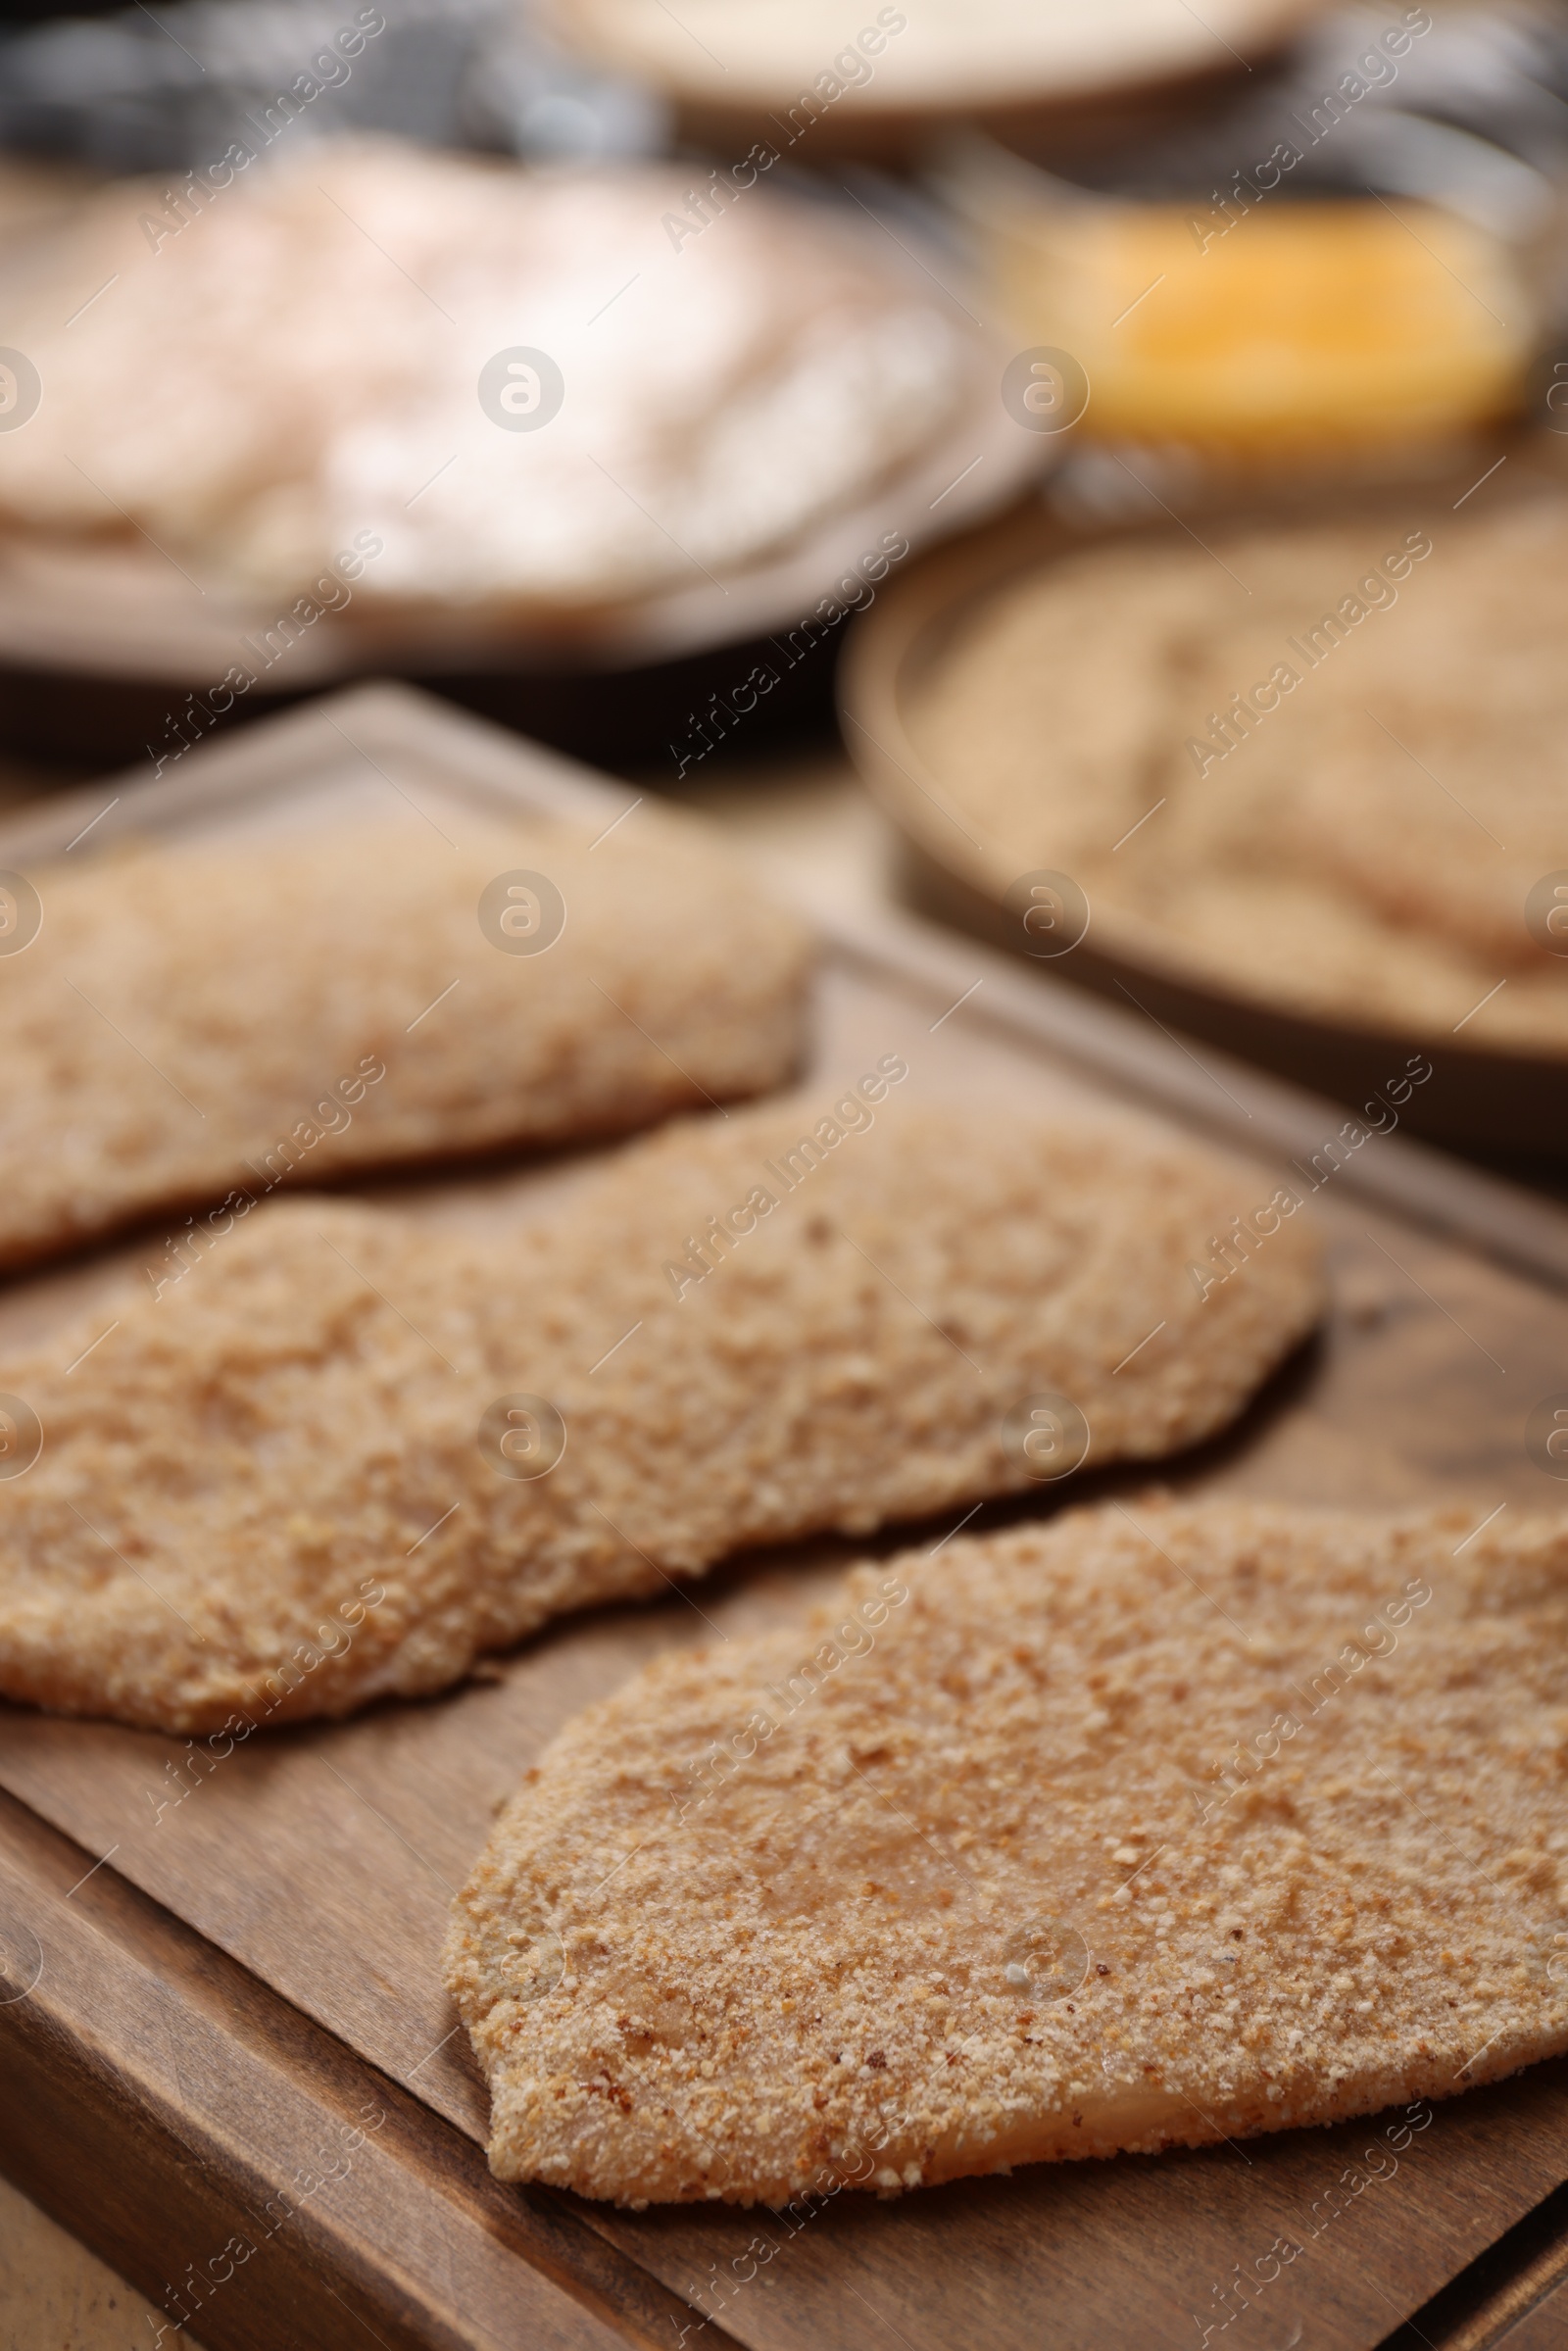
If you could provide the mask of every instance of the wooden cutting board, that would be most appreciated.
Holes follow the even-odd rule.
[[[215,2351],[332,2346],[744,2344],[757,2351],[941,2350],[972,2338],[1006,2351],[1144,2351],[1222,2339],[1247,2351],[1370,2351],[1410,2316],[1446,2351],[1564,2339],[1544,2298],[1568,2271],[1568,2220],[1543,2201],[1568,2178],[1568,2060],[1438,2106],[1383,2179],[1359,2162],[1382,2120],[1159,2158],[1044,2167],[882,2203],[846,2193],[803,2225],[718,2206],[625,2214],[555,2192],[501,2188],[483,2166],[486,2097],[436,1973],[445,1913],[502,1799],[561,1722],[661,1648],[794,1621],[853,1556],[944,1536],[946,1525],[739,1559],[682,1597],[565,1620],[446,1697],[262,1738],[204,1769],[177,1739],[0,1710],[0,2167]],[[1314,1200],[1332,1246],[1335,1301],[1323,1334],[1282,1371],[1240,1427],[1164,1473],[1177,1489],[1378,1507],[1462,1497],[1475,1517],[1568,1505],[1525,1446],[1530,1408],[1568,1383],[1568,1216],[1390,1134],[1359,1147]],[[1267,1194],[1288,1159],[1309,1163],[1346,1115],[997,955],[903,920],[826,914],[810,1091],[898,1050],[927,1096],[1099,1110],[1229,1144]],[[95,844],[137,829],[239,837],[298,832],[357,810],[428,829],[432,852],[496,807],[573,808],[635,828],[637,796],[398,688],[369,687],[196,752],[161,781],[114,780],[0,828],[0,865],[26,870],[96,819]],[[494,1166],[368,1188],[419,1215],[486,1224],[554,1213],[581,1162]],[[0,1290],[0,1350],[86,1302],[135,1246]],[[1149,1485],[1147,1474],[1108,1471],[981,1512],[976,1527]],[[1269,2251],[1280,2236],[1302,2248],[1283,2272]]]

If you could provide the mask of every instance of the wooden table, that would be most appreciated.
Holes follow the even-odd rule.
[[[688,2341],[780,2351],[939,2350],[971,2334],[1005,2351],[1147,2351],[1200,2339],[1213,2278],[1339,2174],[1364,2126],[1145,2162],[1056,2167],[825,2212],[764,2289],[739,2296],[714,2284],[760,2218],[710,2207],[625,2215],[558,2194],[499,2188],[483,2167],[484,2097],[430,1963],[447,1896],[481,1839],[490,1809],[563,1716],[689,1629],[679,1600],[556,1628],[446,1699],[256,1741],[155,1835],[136,1831],[138,1799],[179,1743],[0,1709],[0,1940],[46,1954],[36,1990],[0,2011],[0,2166],[170,2308],[170,2286],[247,2229],[258,2242],[202,2300],[198,2329],[213,2351],[540,2345],[601,2350]],[[1562,1505],[1519,1442],[1523,1409],[1568,1376],[1568,1216],[1393,1136],[1352,1161],[1317,1207],[1330,1237],[1336,1303],[1323,1337],[1277,1380],[1235,1434],[1169,1468],[1179,1488],[1379,1506],[1460,1494],[1476,1508]],[[1271,1166],[1311,1151],[1342,1115],[978,949],[932,935],[887,912],[875,820],[827,762],[759,779],[692,778],[687,796],[724,817],[777,881],[809,897],[827,933],[817,1061],[822,1083],[874,1036],[916,1041],[922,1086],[1014,1096],[1181,1126]],[[1301,2266],[1302,2295],[1235,2327],[1239,2351],[1416,2349],[1538,2351],[1568,2339],[1567,2221],[1553,2194],[1568,2177],[1568,2059],[1439,2106],[1421,2154]],[[338,706],[348,744],[420,795],[465,769],[474,790],[569,799],[581,786],[407,700]],[[183,788],[191,812],[246,797],[265,763],[372,798],[376,788],[305,713],[191,759]],[[824,1543],[726,1569],[705,1588],[705,1610],[740,1629],[791,1620],[854,1551],[894,1546]],[[358,2129],[367,2151],[265,2236],[257,2215]],[[0,1299],[0,1324],[46,1320],[96,1279],[91,1265]],[[414,1212],[496,1213],[497,1190],[481,1200],[409,1194]],[[44,2305],[5,2322],[27,2351],[60,2322]]]

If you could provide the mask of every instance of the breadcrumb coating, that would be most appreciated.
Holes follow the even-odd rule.
[[[770,1090],[789,1077],[800,1052],[809,949],[804,929],[687,823],[662,818],[593,844],[583,827],[533,817],[516,826],[467,822],[456,847],[416,824],[343,826],[282,843],[138,845],[30,873],[42,923],[27,946],[0,955],[6,1084],[0,1099],[0,1265],[31,1259],[150,1211],[339,1176],[353,1170],[506,1144],[542,1144],[628,1129],[708,1101]],[[488,900],[497,877],[542,873],[558,900]]]
[[[1550,886],[1568,865],[1558,768],[1566,704],[1559,648],[1568,618],[1568,498],[1547,493],[1447,517],[1432,536],[1373,514],[1350,522],[1234,532],[1211,543],[1094,545],[1040,567],[979,606],[926,683],[914,735],[960,815],[987,835],[986,862],[999,895],[1026,868],[1064,869],[1104,912],[1195,979],[1323,1018],[1505,1050],[1568,1053],[1568,933]]]
[[[42,1436],[30,1467],[20,1436],[0,1483],[0,1692],[16,1700],[184,1731],[345,1713],[376,1696],[434,1691],[562,1609],[664,1590],[740,1547],[933,1512],[1090,1461],[1163,1455],[1231,1419],[1320,1311],[1319,1248],[1302,1220],[1290,1223],[1203,1300],[1187,1266],[1258,1181],[1255,1172],[1111,1125],[1056,1123],[901,1097],[903,1058],[892,1053],[834,1105],[789,1102],[684,1123],[625,1149],[554,1215],[475,1237],[319,1198],[265,1204],[225,1235],[174,1289],[108,1301],[82,1329],[0,1369],[0,1410]]]
[[[851,2184],[889,2192],[1030,2161],[1205,2144],[1452,2094],[1568,2047],[1568,1712],[1561,1670],[1568,1625],[1568,1520],[1523,1524],[1465,1543],[1462,1514],[1381,1521],[1268,1506],[1101,1507],[853,1572],[838,1602],[798,1630],[664,1657],[569,1724],[526,1778],[455,1906],[446,1976],[491,2085],[493,2170],[620,2201],[788,2201]]]

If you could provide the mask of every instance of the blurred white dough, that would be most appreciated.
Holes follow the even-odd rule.
[[[760,177],[701,225],[685,209],[695,178],[666,166],[560,171],[367,145],[298,148],[282,163],[254,162],[172,234],[162,184],[122,181],[92,198],[65,230],[9,262],[3,282],[8,339],[38,367],[44,398],[26,428],[0,435],[0,517],[49,531],[148,534],[206,586],[282,594],[302,588],[360,533],[383,541],[355,590],[375,602],[593,611],[744,567],[779,552],[924,450],[953,420],[968,392],[973,351],[946,305],[874,230],[775,195]],[[561,410],[540,430],[503,430],[480,406],[479,374],[497,353],[542,349],[564,379]]]

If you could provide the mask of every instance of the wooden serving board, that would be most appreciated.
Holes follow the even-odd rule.
[[[1342,2185],[1378,2121],[1159,2158],[1051,2166],[881,2202],[846,2193],[803,2226],[720,2206],[630,2213],[491,2181],[482,2159],[487,2100],[436,1971],[447,1906],[517,1776],[566,1717],[662,1648],[793,1621],[853,1556],[941,1538],[944,1526],[740,1558],[686,1595],[564,1621],[445,1697],[261,1738],[201,1773],[177,1739],[0,1710],[0,2167],[215,2351],[388,2346],[743,2344],[755,2351],[938,2351],[970,2338],[1009,2351],[1143,2351],[1227,2339],[1247,2351],[1370,2351],[1416,2312],[1422,2339],[1453,2351],[1565,2339],[1568,2220],[1544,2201],[1568,2177],[1568,2060],[1437,2106],[1392,2176],[1351,2193]],[[1568,1504],[1524,1445],[1529,1410],[1568,1381],[1568,1215],[1392,1135],[1365,1144],[1315,1200],[1332,1245],[1335,1300],[1323,1334],[1282,1371],[1236,1431],[1168,1467],[1175,1488],[1388,1507],[1459,1496],[1483,1518]],[[911,1093],[1104,1112],[1225,1142],[1252,1161],[1238,1183],[1265,1186],[1340,1129],[1344,1114],[979,948],[894,917],[853,925],[827,915],[809,1087],[824,1092],[889,1049],[908,1058]],[[273,837],[357,809],[430,828],[431,852],[496,807],[571,808],[636,827],[636,796],[398,688],[368,688],[277,719],[197,754],[158,784],[111,781],[0,830],[0,865],[26,870],[97,817],[96,843],[141,830]],[[489,1166],[372,1187],[416,1214],[472,1221],[553,1213],[581,1161]],[[135,1246],[0,1291],[0,1349],[88,1299]],[[977,1527],[1149,1484],[1147,1474],[1108,1471],[981,1512]],[[1215,2286],[1257,2269],[1281,2234],[1304,2251],[1222,2334]]]

